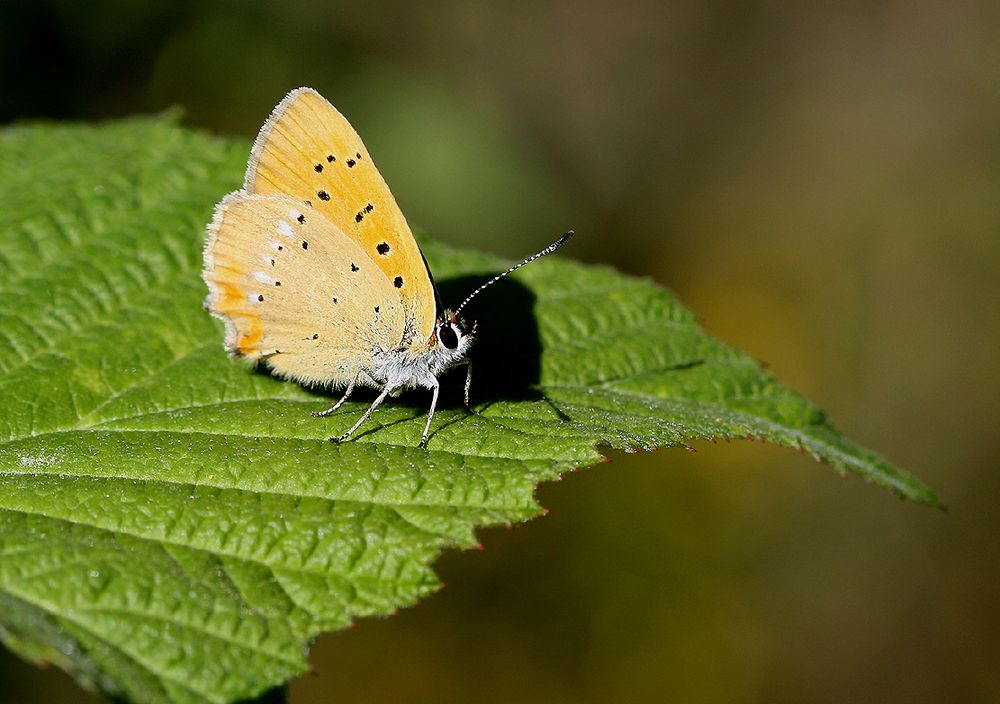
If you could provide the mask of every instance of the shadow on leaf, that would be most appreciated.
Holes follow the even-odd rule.
[[[477,324],[475,341],[470,353],[473,364],[473,376],[470,396],[473,406],[500,400],[511,401],[540,400],[544,396],[535,388],[540,378],[541,345],[534,310],[535,297],[523,284],[505,277],[475,298],[463,312],[467,325]],[[471,291],[495,274],[488,273],[469,275],[437,282],[445,305],[457,306]],[[446,373],[442,378],[439,409],[456,408],[463,406],[464,367]],[[417,389],[403,394],[394,402],[426,411],[428,402],[426,389]],[[333,401],[339,400],[342,390],[313,386],[310,390]],[[369,389],[359,388],[351,398],[357,402],[373,398],[375,392]],[[272,375],[266,362],[254,367],[257,374]]]
[[[478,295],[463,312],[467,326],[476,321],[476,339],[470,355],[473,365],[471,400],[474,405],[497,400],[538,400],[542,396],[534,389],[540,379],[541,361],[541,345],[534,311],[535,297],[522,283],[510,278],[503,278]],[[457,305],[473,290],[491,277],[493,272],[459,277],[439,282],[438,286],[446,305]],[[442,387],[442,398],[447,400],[448,406],[462,403],[462,384],[445,383]],[[461,372],[453,372],[454,377]]]

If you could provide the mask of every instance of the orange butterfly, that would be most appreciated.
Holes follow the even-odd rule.
[[[432,389],[432,401],[420,443],[426,445],[439,391],[439,376],[453,367],[466,364],[465,403],[468,408],[471,365],[467,356],[476,330],[459,315],[466,304],[483,289],[527,263],[559,249],[573,232],[477,288],[453,311],[442,307],[427,265],[398,206],[356,131],[329,102],[309,87],[291,91],[272,112],[253,145],[242,189],[222,198],[208,228],[203,277],[210,290],[205,307],[226,324],[225,347],[233,355],[266,362],[277,374],[302,383],[347,387],[343,396],[335,406],[313,415],[326,416],[337,410],[360,384],[381,391],[369,408],[347,432],[330,440],[343,441],[356,431],[390,394],[417,387]]]

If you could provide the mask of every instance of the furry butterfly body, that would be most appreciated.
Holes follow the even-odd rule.
[[[459,314],[463,306],[491,282],[561,245],[571,234],[477,289],[455,312],[442,308],[424,259],[399,208],[355,130],[333,106],[312,89],[302,87],[286,95],[263,126],[251,151],[243,188],[222,198],[208,229],[203,276],[209,290],[206,308],[225,323],[225,348],[235,356],[264,361],[276,374],[304,384],[347,388],[338,404],[316,415],[327,415],[340,408],[357,386],[368,386],[381,392],[354,426],[333,441],[346,439],[369,417],[386,397],[407,388],[429,388],[434,393],[420,445],[426,444],[438,396],[438,377],[451,368],[467,363],[476,325],[468,326]],[[466,377],[466,406],[472,367]]]

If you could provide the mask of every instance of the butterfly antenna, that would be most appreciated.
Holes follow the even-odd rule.
[[[539,258],[552,253],[560,248],[574,235],[574,230],[569,230],[557,240],[540,251],[492,278],[474,290],[454,311],[457,316],[461,311],[471,300],[485,289],[510,274],[529,263]]]

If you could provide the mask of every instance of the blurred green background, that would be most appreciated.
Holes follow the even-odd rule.
[[[572,226],[579,234],[564,255],[653,278],[675,290],[716,335],[766,361],[779,378],[821,404],[843,431],[926,480],[949,506],[948,514],[906,504],[789,451],[747,442],[623,456],[538,491],[551,515],[517,528],[482,531],[483,552],[445,554],[438,566],[448,588],[415,608],[320,639],[312,654],[314,673],[292,684],[290,702],[968,702],[1000,702],[1000,475],[998,470],[1000,392],[1000,6],[995,2],[699,2],[695,1],[381,2],[0,1],[0,122],[37,118],[94,120],[181,106],[189,125],[250,140],[274,104],[292,87],[311,84],[338,106],[364,137],[412,225],[448,242],[518,258]],[[4,653],[0,658],[0,702],[95,702],[58,671],[42,672]]]

